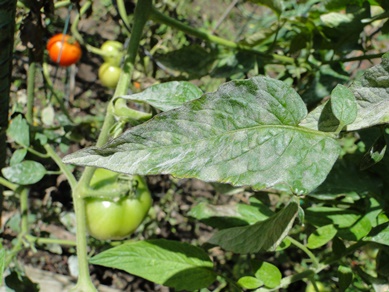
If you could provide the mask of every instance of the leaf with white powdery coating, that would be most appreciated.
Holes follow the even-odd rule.
[[[231,81],[221,86],[216,92],[205,94],[200,98],[184,104],[181,108],[162,113],[145,123],[131,129],[101,148],[91,147],[64,157],[64,162],[80,165],[101,167],[123,173],[144,175],[159,174],[171,174],[177,177],[193,177],[206,181],[218,181],[240,186],[250,185],[257,189],[272,187],[277,187],[298,193],[305,193],[311,191],[323,182],[338,157],[340,149],[337,141],[327,134],[297,126],[307,113],[305,105],[298,94],[283,82],[265,77],[256,77],[251,79]]]
[[[171,81],[173,82],[168,82],[154,85],[149,87],[142,92],[130,95],[116,97],[115,99],[119,99],[117,98],[139,102],[145,102],[160,110],[165,111],[180,107],[184,103],[191,100],[199,98],[203,94],[202,90],[195,85],[189,82],[185,81]]]
[[[381,64],[375,66],[365,71],[365,72],[361,78],[353,82],[349,88],[355,96],[357,105],[357,115],[354,121],[347,126],[347,131],[354,131],[365,128],[371,127],[377,125],[389,123],[389,53],[386,53],[382,58]],[[320,119],[324,106],[322,105],[314,110],[302,121],[300,125],[308,128],[326,130],[320,127]],[[351,114],[355,109],[350,109]]]

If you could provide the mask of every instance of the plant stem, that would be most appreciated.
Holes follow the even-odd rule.
[[[44,147],[50,157],[53,159],[64,174],[68,180],[71,188],[72,188],[72,190],[76,188],[77,182],[77,181],[71,171],[67,165],[63,163],[61,159],[57,154],[53,148],[48,144],[45,144]]]
[[[322,62],[322,64],[329,64],[338,63],[343,62],[341,63],[349,62],[367,60],[369,60],[382,58],[382,57],[384,53],[379,53],[375,54],[367,54],[360,56],[345,58],[333,60],[325,61]]]
[[[29,189],[25,187],[21,187],[19,192],[20,194],[20,202],[21,222],[21,234],[25,235],[27,234],[29,229],[28,224],[28,197]]]
[[[78,281],[73,291],[96,291],[90,279],[87,255],[87,234],[85,218],[85,206],[84,197],[91,178],[95,169],[91,167],[86,167],[79,181],[72,189],[72,195],[76,217],[77,251],[79,270],[79,276]],[[121,75],[113,97],[115,97],[126,93],[131,80],[132,71],[136,58],[145,23],[148,19],[152,1],[150,0],[138,0],[134,14],[134,22],[131,37],[123,67],[123,70]],[[112,107],[112,101],[108,104],[106,116],[96,146],[99,147],[105,144],[108,140],[110,136],[110,131],[115,122]],[[90,7],[91,3],[89,0],[81,9],[78,19],[79,20],[81,15]],[[77,31],[77,20],[72,24],[72,31],[74,36],[79,35]]]
[[[251,47],[243,45],[214,35],[208,32],[203,31],[192,27],[174,19],[167,16],[157,10],[156,8],[152,7],[150,18],[154,20],[154,21],[168,25],[186,33],[205,40],[230,48],[248,52],[258,55],[265,59],[272,59],[288,64],[295,64],[295,59],[290,57],[274,54],[267,54],[251,48]]]
[[[6,257],[5,260],[5,267],[9,266],[9,265],[12,260],[19,252],[19,251],[23,249],[23,243],[24,239],[28,232],[29,227],[28,226],[28,198],[29,188],[25,187],[17,187],[15,191],[16,192],[20,194],[20,199],[19,197],[20,205],[21,226],[20,224],[21,231],[18,235],[16,243],[13,247],[10,252],[8,252]]]
[[[18,187],[19,186],[9,181],[1,176],[0,177],[0,185],[4,186],[11,190],[15,192],[17,189]]]
[[[27,109],[26,118],[27,122],[31,125],[33,125],[33,113],[34,99],[35,83],[36,63],[33,56],[32,50],[29,50],[29,65],[27,79]]]
[[[305,246],[293,238],[289,236],[287,236],[287,239],[294,245],[299,248],[306,253],[311,260],[313,265],[315,269],[318,269],[319,267],[319,262],[313,253]]]
[[[26,235],[25,237],[29,242],[37,244],[56,244],[63,245],[76,246],[76,242],[72,240],[68,240],[52,238],[45,238],[37,237],[30,235]]]

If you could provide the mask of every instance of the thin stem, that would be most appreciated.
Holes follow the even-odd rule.
[[[33,149],[29,147],[27,147],[23,145],[21,146],[23,147],[29,152],[41,158],[48,158],[49,156],[48,154],[42,153]]]
[[[342,62],[344,63],[347,62],[359,61],[364,60],[369,60],[382,58],[382,57],[384,53],[378,53],[376,54],[367,54],[360,56],[352,57],[348,58],[334,59],[336,60],[323,61],[322,64],[330,64]]]
[[[293,238],[289,236],[287,236],[287,239],[294,245],[299,248],[306,253],[311,260],[313,265],[315,269],[318,269],[319,267],[319,262],[313,253],[305,246]]]
[[[258,55],[264,58],[272,58],[275,60],[283,62],[281,63],[294,64],[296,59],[290,57],[274,54],[269,55],[259,51],[247,46],[239,44],[235,42],[222,38],[201,30],[192,27],[163,14],[153,7],[150,16],[154,21],[168,25],[186,33],[205,40],[227,47],[238,50],[245,51]]]
[[[29,189],[25,187],[22,187],[20,191],[20,202],[21,222],[21,234],[25,235],[26,234],[27,234],[29,229],[28,222],[28,197]]]
[[[95,168],[86,167],[79,181],[72,190],[73,202],[76,216],[77,250],[79,269],[79,276],[77,284],[73,290],[78,291],[95,291],[90,278],[87,256],[87,247],[86,234],[87,234],[85,217],[85,205],[84,196]],[[131,80],[132,72],[136,58],[143,29],[148,17],[151,7],[152,0],[138,0],[134,14],[134,23],[130,41],[126,57],[123,66],[123,70],[114,94],[115,97],[126,93]],[[108,140],[110,136],[110,131],[115,122],[115,120],[112,109],[112,101],[108,106],[106,115],[101,132],[95,146],[99,147],[105,144]],[[91,4],[89,0],[81,9],[79,14],[72,26],[72,32],[75,37],[80,36],[77,30],[77,24],[82,14],[85,13]]]
[[[59,239],[53,238],[45,238],[37,237],[30,235],[26,235],[25,238],[30,242],[36,244],[56,244],[63,245],[76,246],[76,241],[70,240]]]
[[[27,122],[31,125],[33,125],[33,109],[34,103],[35,79],[36,67],[36,63],[34,59],[33,54],[31,50],[29,50],[29,59],[30,59],[27,78],[27,109],[26,118]]]
[[[20,194],[20,202],[21,224],[21,231],[18,236],[17,239],[16,243],[13,247],[9,253],[7,253],[5,260],[5,267],[9,266],[9,265],[12,260],[23,248],[23,241],[28,232],[29,227],[28,226],[28,196],[29,188],[23,187],[19,187],[15,190]]]
[[[50,157],[53,159],[64,174],[68,180],[70,185],[73,191],[76,187],[77,183],[77,181],[69,168],[69,166],[63,163],[61,159],[57,154],[53,148],[48,144],[45,144],[44,147]]]

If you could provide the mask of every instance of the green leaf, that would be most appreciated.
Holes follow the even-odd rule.
[[[117,97],[117,98],[139,102],[145,102],[162,111],[166,111],[171,110],[177,108],[181,106],[186,102],[195,99],[199,98],[204,93],[197,86],[189,82],[183,81],[171,81],[173,82],[168,82],[154,85],[149,87],[142,92],[130,95]]]
[[[320,227],[318,228],[317,228],[314,233],[312,233],[308,238],[307,248],[313,249],[318,248],[324,245],[333,239],[337,232],[337,229],[331,224]]]
[[[2,175],[10,181],[22,185],[28,185],[33,184],[41,180],[46,173],[46,170],[44,166],[38,162],[34,161],[26,160],[19,163],[2,169]]]
[[[90,263],[122,270],[162,285],[168,286],[180,290],[193,290],[207,287],[215,281],[216,275],[213,271],[213,264],[206,253],[201,249],[190,244],[161,239],[162,240],[150,240],[133,242],[129,242],[107,250],[91,258]]]
[[[238,285],[245,289],[254,289],[258,288],[263,285],[263,282],[261,280],[251,276],[243,276],[245,277],[241,277],[237,282]]]
[[[256,223],[256,222],[265,220],[274,213],[266,206],[262,204],[259,200],[251,199],[251,205],[243,204],[229,205],[214,205],[204,202],[202,202],[193,207],[187,214],[197,219],[212,227],[221,229],[238,226],[242,226]]]
[[[10,160],[10,164],[11,166],[19,163],[24,159],[27,153],[27,149],[25,148],[21,148],[21,149],[14,150],[16,151],[12,154],[12,156]]]
[[[212,205],[206,202],[202,202],[191,208],[188,215],[201,221],[206,224],[215,228],[222,229],[237,226],[243,226],[249,224],[239,213],[237,209],[237,205]]]
[[[387,145],[384,135],[380,135],[374,142],[373,144],[363,157],[360,163],[360,167],[362,171],[376,164],[381,161],[384,157],[385,153],[386,153]]]
[[[270,187],[281,188],[298,193],[308,193],[319,185],[325,178],[339,155],[340,149],[337,141],[324,133],[310,130],[297,126],[306,114],[306,107],[298,94],[283,82],[265,77],[256,77],[251,79],[231,81],[220,87],[216,92],[205,94],[200,98],[186,103],[180,108],[162,113],[145,123],[131,129],[101,148],[91,147],[64,157],[65,163],[102,167],[119,172],[130,174],[171,174],[177,177],[193,177],[206,181],[217,181],[239,186],[250,185],[257,189]]]
[[[386,222],[375,227],[371,230],[368,236],[363,239],[365,241],[373,242],[389,246],[389,222]]]
[[[259,267],[256,271],[255,273],[255,277],[261,280],[267,288],[274,288],[280,285],[282,277],[282,275],[279,269],[274,265],[267,262],[262,262]]]
[[[363,76],[351,84],[350,89],[353,93],[356,99],[357,105],[357,115],[354,122],[347,126],[347,131],[353,131],[374,126],[374,125],[385,124],[389,122],[389,91],[387,90],[389,87],[389,52],[382,56],[382,63],[367,70],[363,75]],[[310,113],[299,125],[313,129],[319,129],[319,120],[323,110],[324,106],[321,105]]]
[[[274,11],[279,17],[284,9],[283,4],[283,3],[281,0],[251,0],[251,2],[267,6],[268,7]]]
[[[189,79],[193,79],[201,77],[208,74],[209,71],[217,56],[211,51],[205,49],[198,45],[190,45],[174,51],[171,51],[163,55],[156,56],[157,61],[169,68],[181,73],[185,73]]]
[[[248,253],[256,253],[260,251],[274,250],[280,243],[287,234],[292,226],[298,211],[298,204],[292,201],[283,209],[265,221],[261,221],[249,226],[237,227],[221,230],[216,232],[209,241],[212,244],[219,245],[224,249],[232,252],[245,254]]]
[[[29,126],[27,122],[22,116],[23,115],[19,114],[11,121],[7,130],[7,135],[11,138],[17,143],[26,147],[30,145],[30,133]]]
[[[322,226],[332,224],[337,228],[338,232],[338,236],[344,239],[351,240],[358,240],[367,235],[370,231],[372,227],[368,216],[363,216],[352,210],[333,207],[310,207],[312,208],[307,208],[305,212],[306,216],[306,221],[310,223],[315,226]]]
[[[339,84],[334,89],[331,94],[331,100],[330,100],[333,113],[343,126],[350,124],[356,119],[357,113],[357,105],[355,97],[350,89],[344,86]]]

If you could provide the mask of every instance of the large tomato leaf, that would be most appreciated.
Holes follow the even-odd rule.
[[[209,286],[216,279],[216,275],[213,271],[213,264],[206,252],[199,248],[186,243],[182,243],[174,241],[161,239],[151,240],[133,242],[129,242],[107,250],[91,258],[90,263],[123,270],[131,274],[136,275],[159,284],[175,288],[179,291],[186,290],[191,291]]]
[[[327,176],[339,154],[340,148],[337,141],[328,134],[298,126],[307,113],[305,105],[298,94],[284,82],[264,77],[256,77],[251,79],[232,81],[221,86],[216,92],[205,94],[200,98],[187,103],[180,108],[162,113],[145,123],[131,129],[101,148],[91,147],[72,154],[64,158],[65,163],[101,167],[123,173],[144,175],[153,174],[172,174],[178,177],[195,177],[202,180],[223,182],[235,185],[250,185],[258,189],[270,187],[282,188],[297,193],[307,193],[317,187]]]
[[[281,242],[288,233],[293,224],[295,218],[298,212],[298,204],[292,200],[286,207],[274,215],[267,219],[248,226],[241,226],[220,230],[213,235],[209,242],[220,246],[224,249],[232,252],[245,254],[250,253],[256,253],[262,251],[274,250]]]
[[[389,123],[389,53],[386,53],[382,58],[382,63],[367,70],[358,80],[354,81],[350,88],[356,98],[357,106],[357,114],[355,120],[345,128],[349,131],[355,131],[361,129],[370,127],[381,124]],[[324,114],[326,116],[326,105],[321,105],[314,110],[304,119],[300,125],[306,127],[313,129],[319,129],[323,131],[333,131],[333,125],[338,123],[337,119],[333,115],[332,122],[327,118],[322,118]]]

